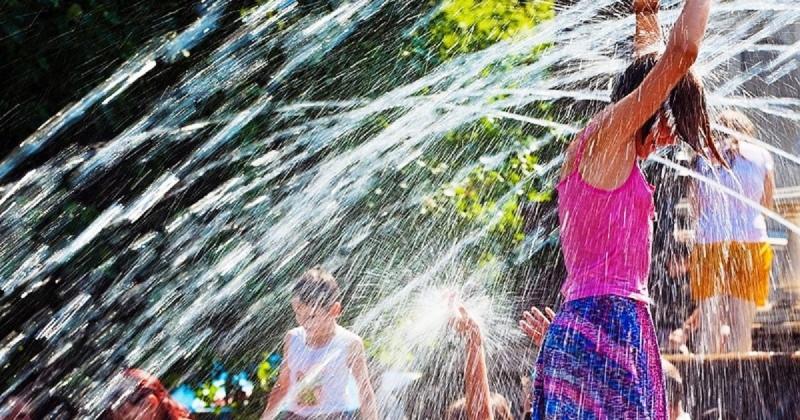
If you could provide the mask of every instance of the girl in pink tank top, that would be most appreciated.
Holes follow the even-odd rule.
[[[593,130],[590,126],[579,138],[572,169],[556,187],[559,193],[558,208],[561,225],[561,243],[568,275],[562,288],[562,294],[566,301],[605,295],[613,295],[648,302],[647,281],[649,271],[652,236],[652,222],[654,214],[653,187],[648,184],[638,165],[634,163],[626,180],[619,187],[609,190],[593,186],[584,180],[579,170],[587,139]]]
[[[533,382],[532,419],[666,419],[666,402],[659,350],[648,306],[647,280],[650,262],[654,208],[653,188],[646,182],[638,163],[659,147],[683,140],[699,153],[708,148],[719,161],[723,162],[712,141],[702,85],[689,71],[697,56],[710,12],[711,0],[687,0],[662,56],[649,51],[661,37],[657,13],[659,0],[632,0],[637,22],[635,40],[637,58],[617,79],[611,95],[612,103],[595,116],[568,151],[561,182],[557,185],[561,243],[568,275],[562,289],[564,303],[551,321],[535,308],[524,314],[520,327],[541,345]]]

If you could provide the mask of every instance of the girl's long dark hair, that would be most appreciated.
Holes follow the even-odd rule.
[[[671,114],[674,125],[675,132],[681,140],[687,144],[697,153],[709,159],[707,150],[711,152],[712,158],[727,166],[713,139],[705,92],[702,83],[693,73],[689,73],[680,81],[672,91],[668,99],[662,106],[661,111],[666,115]],[[612,90],[611,101],[617,102],[635,90],[655,66],[660,57],[655,53],[640,56],[621,74],[616,79]],[[658,112],[649,118],[640,130],[640,138],[644,139],[655,123]]]

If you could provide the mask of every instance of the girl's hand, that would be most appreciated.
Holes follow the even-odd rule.
[[[542,313],[537,307],[532,307],[530,311],[525,311],[522,318],[519,322],[520,329],[529,337],[533,340],[537,347],[541,347],[543,340],[545,334],[556,314],[549,307],[545,308],[545,313]]]
[[[698,329],[700,322],[700,313],[699,308],[696,308],[684,323],[683,328],[684,329],[690,332],[692,332]]]
[[[669,347],[674,350],[682,354],[690,354],[687,343],[690,336],[699,326],[699,309],[695,309],[691,315],[687,318],[682,327],[671,332],[669,336]]]
[[[688,354],[690,353],[687,345],[688,337],[686,330],[682,328],[680,328],[671,332],[669,336],[669,343],[668,347],[670,351],[673,351],[682,354]]]
[[[633,10],[635,14],[640,14],[655,13],[659,10],[660,6],[660,0],[633,0]]]

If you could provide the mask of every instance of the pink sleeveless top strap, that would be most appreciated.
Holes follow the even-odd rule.
[[[572,167],[569,175],[571,175],[579,170],[579,169],[589,136],[594,132],[595,126],[591,125],[584,129],[580,136],[578,140],[578,144],[574,160],[573,167]]]
[[[589,185],[581,176],[580,166],[588,138],[594,129],[590,125],[581,133],[572,169],[558,185],[558,207],[561,243],[568,275],[561,292],[566,301],[596,296],[612,295],[650,302],[647,286],[651,257],[652,227],[654,214],[653,189],[647,182],[638,165],[634,164],[630,174],[623,184],[612,190],[606,190]]]

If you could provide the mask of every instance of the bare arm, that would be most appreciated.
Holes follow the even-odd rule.
[[[290,380],[290,371],[285,357],[288,357],[289,337],[288,334],[284,340],[283,352],[284,360],[281,366],[278,378],[269,395],[268,399],[267,406],[261,417],[261,420],[272,420],[280,413],[283,400],[284,400],[289,390]]]
[[[603,161],[609,158],[609,153],[621,150],[647,120],[657,112],[672,90],[687,73],[695,62],[699,53],[699,49],[706,30],[712,0],[687,0],[671,34],[664,54],[639,87],[620,101],[607,107],[595,120],[598,128],[590,139],[587,157],[591,160]]]
[[[774,209],[774,199],[775,183],[774,170],[768,170],[764,183],[764,190],[761,203],[765,208],[770,209]]]
[[[467,412],[469,420],[480,420],[493,418],[488,380],[488,376],[482,340],[479,333],[475,338],[468,339],[466,350],[465,379],[465,392]]]
[[[367,420],[377,420],[378,416],[377,407],[373,388],[371,384],[363,343],[360,340],[352,346],[349,361],[351,370],[358,386],[360,401],[360,406],[361,418]]]
[[[636,19],[636,30],[634,38],[634,55],[638,57],[654,51],[655,47],[662,42],[662,34],[658,14],[660,4],[659,0],[634,0],[633,6]]]
[[[455,322],[455,328],[466,338],[465,379],[465,406],[468,420],[493,420],[493,412],[491,408],[491,395],[489,387],[487,370],[481,332],[474,320],[470,317],[465,308],[461,305],[458,317]]]

